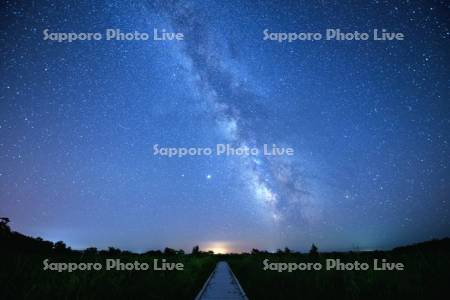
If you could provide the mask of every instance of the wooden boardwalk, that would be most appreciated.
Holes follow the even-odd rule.
[[[197,296],[195,300],[248,300],[244,292],[237,279],[231,270],[227,262],[221,261],[217,263],[217,264],[214,270],[208,279],[205,283],[202,289]]]

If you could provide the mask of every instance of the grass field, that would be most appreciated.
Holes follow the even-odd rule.
[[[113,256],[94,255],[84,256],[77,254],[56,255],[52,256],[32,254],[3,254],[1,258],[0,279],[0,299],[133,299],[193,299],[215,266],[217,258],[213,256],[189,256],[185,255],[165,256],[133,255],[128,254]],[[99,262],[103,264],[106,258],[119,258],[124,262],[132,262],[136,260],[152,265],[154,258],[165,258],[169,261],[182,262],[185,267],[184,271],[76,271],[70,273],[66,272],[48,271],[43,271],[43,260],[50,257],[51,261],[68,262]]]
[[[448,283],[450,276],[450,253],[447,240],[447,245],[441,245],[434,248],[430,247],[420,247],[395,251],[381,252],[331,253],[321,254],[316,257],[312,257],[307,254],[266,254],[229,256],[227,260],[230,264],[233,271],[250,299],[390,299],[444,299],[443,295],[450,296],[450,288]],[[405,271],[375,271],[371,268],[366,271],[303,271],[283,272],[263,270],[263,259],[268,259],[272,262],[320,262],[325,265],[326,258],[338,258],[343,262],[352,262],[356,260],[373,265],[373,259],[380,259],[385,258],[389,261],[402,262],[405,267]]]
[[[159,251],[151,251],[144,254],[136,254],[112,248],[101,251],[90,249],[83,251],[73,251],[61,242],[55,243],[25,236],[16,232],[12,232],[4,223],[0,230],[0,299],[183,299],[194,299],[219,260],[227,260],[247,295],[251,299],[446,299],[450,293],[450,239],[436,240],[399,248],[390,251],[300,254],[283,251],[272,253],[257,251],[247,254],[214,255],[210,253],[199,252],[197,247],[194,255],[187,255],[182,252],[167,248],[163,253]],[[326,260],[332,258],[347,262],[359,261],[368,263],[371,267],[366,271],[332,271],[322,270],[283,272],[264,270],[264,261],[294,263],[320,262],[324,266]],[[152,267],[154,259],[184,264],[184,271],[105,271],[105,260],[117,258],[124,262],[134,262],[147,263]],[[104,267],[99,271],[85,271],[63,272],[43,270],[45,258],[52,262],[75,263],[99,262]],[[402,271],[373,271],[373,260],[384,258],[390,262],[403,263],[406,268]]]

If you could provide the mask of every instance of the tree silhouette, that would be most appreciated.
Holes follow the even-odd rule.
[[[310,255],[318,255],[318,247],[313,243],[309,252]]]
[[[86,248],[84,251],[84,253],[89,255],[93,255],[98,253],[98,249],[95,247],[88,247],[90,248]]]
[[[1,219],[0,217],[0,232],[5,232],[9,233],[11,231],[9,226],[8,225],[9,221],[10,223],[10,219],[6,217],[2,217]]]
[[[260,254],[261,253],[260,250],[259,250],[255,248],[253,248],[251,252],[251,254]]]
[[[164,249],[164,254],[167,255],[174,255],[178,252],[177,251],[171,248],[167,247]]]
[[[191,253],[192,255],[196,255],[200,253],[199,246],[197,245],[195,246],[194,246]]]
[[[120,253],[123,252],[119,249],[114,247],[108,247],[108,253],[114,255],[122,254]]]
[[[67,251],[68,249],[66,245],[63,241],[59,241],[54,244],[53,248],[56,253],[63,253]]]

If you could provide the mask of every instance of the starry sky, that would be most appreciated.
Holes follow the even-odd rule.
[[[243,251],[255,248],[272,250],[285,247],[305,251],[314,241],[320,250],[381,249],[450,235],[450,75],[450,54],[449,3],[444,1],[220,1],[101,1],[4,1],[1,6],[0,61],[0,215],[10,217],[13,230],[55,241],[62,240],[74,248],[113,246],[136,251],[167,247],[190,249],[198,243],[204,250]],[[274,32],[323,32],[329,28],[365,32],[383,28],[406,35],[404,41],[298,41],[290,43],[264,40],[263,30]],[[153,145],[164,147],[214,147],[219,143],[260,148],[265,144],[294,148],[294,156],[203,156],[166,157],[153,154]],[[43,39],[43,30],[54,32],[104,32],[106,28],[153,33],[154,28],[184,34],[184,41],[90,41],[58,42]]]

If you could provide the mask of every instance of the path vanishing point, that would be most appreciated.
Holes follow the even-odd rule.
[[[226,261],[219,261],[214,270],[203,286],[203,287],[195,299],[196,300],[248,300],[248,299],[234,274]]]

